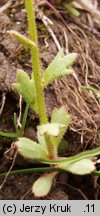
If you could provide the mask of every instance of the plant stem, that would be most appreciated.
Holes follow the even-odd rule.
[[[36,45],[37,46],[31,49],[32,61],[33,74],[32,76],[35,82],[36,91],[37,97],[38,106],[40,119],[40,123],[42,124],[46,124],[48,122],[46,112],[44,98],[42,88],[41,79],[40,70],[39,53],[38,47],[37,34],[35,18],[35,13],[32,0],[25,0],[25,4],[27,13],[28,21],[29,31],[30,39],[35,42]]]
[[[9,175],[14,175],[25,174],[29,173],[32,174],[30,173],[41,172],[49,172],[58,171],[62,169],[50,167],[41,167],[39,168],[31,168],[27,169],[15,170],[10,172]],[[0,173],[0,178],[5,177],[7,173],[2,173],[1,175]]]
[[[48,123],[48,119],[47,118],[45,105],[43,91],[41,79],[40,67],[39,56],[38,43],[37,36],[37,32],[35,18],[35,13],[32,0],[25,0],[26,12],[27,10],[28,23],[30,39],[36,44],[36,47],[32,47],[31,49],[32,63],[33,72],[32,77],[34,79],[36,91],[37,96],[38,108],[39,110],[40,124],[44,124]],[[52,142],[50,137],[46,135],[45,136],[46,143],[47,145],[48,151],[50,158],[55,159],[57,158],[57,152],[54,147],[54,144]]]
[[[25,4],[27,12],[28,22],[29,32],[30,38],[36,45],[36,47],[34,47],[31,49],[32,61],[32,65],[33,71],[32,78],[34,79],[36,90],[38,106],[40,119],[40,124],[44,124],[48,123],[48,119],[47,118],[45,105],[43,92],[41,78],[39,56],[38,43],[37,36],[37,32],[35,18],[35,13],[32,0],[25,0]],[[51,159],[56,159],[57,155],[52,142],[50,138],[50,137],[45,135],[45,138],[49,154]]]
[[[84,152],[79,153],[76,155],[64,158],[65,159],[59,159],[59,158],[56,160],[47,160],[41,161],[42,163],[47,164],[52,164],[67,163],[71,163],[76,162],[80,160],[86,159],[87,158],[91,158],[97,155],[100,155],[100,147],[98,147],[92,150],[82,151]]]
[[[0,136],[12,138],[17,138],[17,134],[13,133],[12,134],[4,132],[0,132]]]
[[[56,160],[58,158],[58,154],[56,146],[54,145],[49,135],[45,134],[45,139],[47,146],[47,147],[49,154],[50,160],[54,160],[52,159]]]

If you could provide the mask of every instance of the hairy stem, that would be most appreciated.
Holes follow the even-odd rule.
[[[35,82],[36,91],[37,97],[38,106],[40,119],[40,123],[43,124],[47,123],[48,122],[46,112],[44,98],[42,88],[41,79],[40,70],[39,53],[38,47],[37,34],[35,19],[35,13],[33,5],[32,0],[25,0],[25,4],[27,13],[28,21],[29,31],[30,39],[35,42],[36,45],[37,46],[31,49],[32,61],[33,75],[32,75]]]
[[[52,159],[56,160],[58,158],[58,154],[56,146],[55,146],[51,140],[50,136],[46,134],[45,135],[45,140],[47,145],[48,153],[49,151],[49,156],[52,161]]]
[[[35,18],[35,13],[33,5],[32,0],[25,0],[25,4],[27,12],[28,22],[29,31],[30,39],[35,42],[36,46],[31,49],[32,60],[32,64],[33,72],[32,76],[35,82],[36,91],[37,97],[38,107],[39,111],[40,121],[41,124],[45,124],[48,123],[48,119],[47,118],[45,105],[43,92],[41,78],[39,56],[38,43],[37,36],[37,32]],[[57,155],[56,151],[55,150],[54,145],[51,140],[49,136],[45,136],[45,138],[49,154],[51,159],[56,159]]]

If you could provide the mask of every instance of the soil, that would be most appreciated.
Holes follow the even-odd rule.
[[[96,88],[100,91],[100,30],[98,25],[94,21],[91,15],[82,10],[81,13],[80,18],[75,18],[67,12],[62,13],[63,9],[62,5],[58,8],[63,16],[64,23],[59,17],[55,16],[53,11],[45,5],[37,7],[38,0],[35,5],[40,54],[41,64],[41,74],[47,66],[52,60],[58,51],[58,42],[65,52],[75,52],[79,54],[76,62],[73,67],[75,71],[74,75],[64,77],[56,81],[45,90],[45,98],[48,117],[50,118],[52,111],[55,107],[57,108],[64,106],[72,116],[72,122],[67,133],[66,133],[65,138],[68,142],[68,147],[63,155],[69,156],[74,155],[84,150],[91,149],[100,146],[100,142],[98,139],[98,135],[100,132],[100,105],[98,102],[98,97],[91,91],[85,90],[81,88],[81,85],[89,85]],[[27,73],[31,74],[31,64],[30,53],[28,49],[18,43],[18,41],[7,33],[8,30],[14,29],[27,36],[28,34],[26,13],[24,7],[23,0],[13,1],[6,11],[0,13],[0,108],[0,131],[7,132],[14,132],[13,119],[13,115],[15,111],[19,116],[19,95],[11,88],[11,84],[16,81],[16,73],[17,69],[24,69]],[[100,200],[100,178],[94,177],[89,175],[85,176],[78,176],[62,172],[56,177],[56,179],[49,195],[42,199],[73,200],[93,199]],[[36,199],[31,192],[32,183],[41,175],[37,173],[35,174],[29,174],[13,176],[8,176],[0,192],[0,200],[9,199],[13,200],[18,199]],[[0,137],[0,173],[7,172],[11,166],[12,162],[5,157],[5,151],[9,149],[14,140],[8,138]],[[30,109],[29,111],[28,118],[26,127],[25,136],[34,139],[36,135],[35,133],[35,129],[38,122],[38,117]],[[52,34],[50,33],[50,29],[44,25],[43,18],[43,14],[53,23],[50,26]],[[15,162],[12,170],[26,168],[27,164],[24,166]],[[0,4],[0,8],[8,1],[4,0]],[[23,100],[22,113],[26,104]],[[4,179],[0,177],[0,183],[1,185]]]

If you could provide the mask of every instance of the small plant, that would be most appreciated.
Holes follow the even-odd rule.
[[[79,175],[83,175],[93,173],[96,169],[95,165],[97,160],[96,156],[100,154],[100,147],[96,148],[96,149],[83,152],[74,156],[62,158],[58,154],[59,143],[60,144],[63,137],[68,128],[68,127],[71,122],[71,116],[67,112],[63,106],[59,110],[55,108],[51,116],[51,121],[49,122],[47,117],[44,99],[43,90],[46,87],[56,79],[62,76],[72,74],[73,70],[69,68],[75,61],[77,56],[75,53],[64,55],[63,50],[59,51],[56,57],[47,68],[44,72],[43,76],[41,78],[40,72],[39,53],[38,49],[37,34],[35,20],[35,14],[32,2],[32,0],[25,0],[25,4],[27,13],[28,21],[29,33],[30,37],[29,39],[23,36],[19,33],[15,31],[9,31],[9,33],[17,38],[20,42],[29,47],[31,51],[33,72],[32,71],[31,79],[25,71],[21,70],[17,70],[17,83],[15,83],[11,86],[23,96],[27,104],[23,119],[21,131],[18,132],[18,128],[16,128],[16,114],[14,118],[15,126],[17,133],[17,140],[14,145],[18,153],[22,156],[30,163],[38,163],[47,164],[51,167],[34,168],[30,171],[48,171],[44,174],[33,184],[32,191],[36,197],[46,196],[49,192],[52,186],[55,176],[62,170],[63,170]],[[38,143],[27,138],[21,136],[24,129],[28,110],[28,106],[35,112],[39,115],[40,123],[37,127],[37,135]],[[14,174],[15,170],[11,172]],[[3,135],[2,131],[0,135]]]

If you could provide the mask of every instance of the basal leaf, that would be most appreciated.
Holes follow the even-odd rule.
[[[84,175],[89,174],[95,170],[95,167],[93,161],[90,159],[83,159],[81,160],[80,160],[76,162],[70,163],[71,162],[67,163],[63,163],[58,166],[58,167],[70,172],[77,175]]]
[[[63,50],[61,50],[61,52],[60,50],[55,58],[50,64],[45,71],[43,75],[42,80],[44,87],[51,83],[56,79],[57,79],[62,76],[72,74],[73,72],[73,70],[72,69],[68,69],[68,67],[69,67],[73,64],[76,59],[76,55],[77,57],[76,53],[68,54],[69,55],[64,55]]]
[[[82,160],[81,160],[71,164],[68,168],[68,171],[74,173],[72,174],[82,175],[89,174],[95,170],[95,167],[93,161],[89,159],[84,159]]]
[[[57,172],[51,172],[53,173],[45,174],[42,176],[36,181],[35,182],[33,185],[32,189],[32,193],[37,197],[40,198],[38,197],[43,197],[47,195],[49,193],[53,183],[53,179],[55,176],[56,174],[57,176]]]
[[[47,149],[45,149],[40,145],[33,141],[27,138],[26,138],[22,137],[24,138],[19,138],[19,139],[15,144],[16,148],[17,147],[19,154],[23,156],[24,158],[30,162],[34,163],[36,161],[40,161],[48,158],[48,154],[46,150]]]

